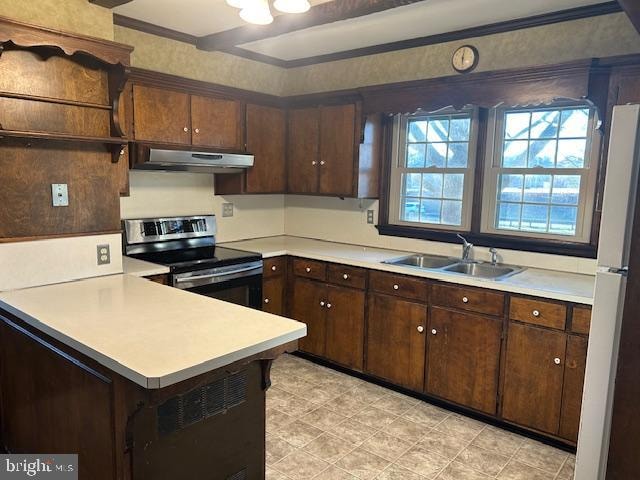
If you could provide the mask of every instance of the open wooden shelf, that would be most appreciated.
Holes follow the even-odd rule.
[[[113,109],[111,105],[79,101],[59,98],[41,96],[26,94],[0,91],[0,97],[24,100],[41,102],[65,105],[87,108],[91,108],[111,111]]]

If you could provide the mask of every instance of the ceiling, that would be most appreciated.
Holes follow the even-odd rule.
[[[410,39],[424,37],[575,8],[603,3],[603,0],[426,0],[360,17],[334,22],[288,33],[278,36],[239,45],[242,49],[286,61],[291,61]],[[239,18],[237,10],[227,5],[224,0],[134,0],[114,9],[115,13],[194,36],[200,37],[240,27],[247,27],[246,23]],[[326,3],[331,0],[311,0],[312,5]]]

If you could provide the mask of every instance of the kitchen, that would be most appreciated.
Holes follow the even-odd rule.
[[[0,1],[0,255],[0,419],[3,451],[12,456],[78,454],[79,478],[460,479],[631,479],[639,475],[637,402],[636,243],[637,136],[639,121],[640,12],[632,1],[544,0],[533,5],[487,0],[473,5],[461,0],[313,2],[294,14],[299,0],[251,1],[253,9],[232,0],[77,0],[26,2]]]

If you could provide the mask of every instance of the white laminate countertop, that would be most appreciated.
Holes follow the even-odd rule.
[[[596,276],[533,268],[529,267],[521,273],[498,281],[475,278],[434,270],[427,270],[411,267],[386,264],[380,262],[413,253],[346,244],[289,236],[278,236],[220,244],[226,247],[261,253],[265,258],[288,255],[410,275],[464,285],[473,286],[557,300],[589,305],[593,304],[593,294]]]
[[[0,293],[0,306],[32,326],[140,385],[150,389],[165,387],[221,367],[250,356],[298,339],[306,335],[306,325],[292,320],[155,283],[129,275],[112,275],[97,278]]]
[[[123,269],[123,273],[126,274],[138,277],[143,277],[155,275],[159,275],[169,273],[170,269],[166,266],[152,263],[126,256],[122,256]]]

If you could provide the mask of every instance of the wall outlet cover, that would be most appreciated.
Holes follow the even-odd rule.
[[[64,207],[69,206],[68,189],[68,184],[51,184],[52,192],[52,205],[55,207]]]
[[[105,244],[101,245],[97,245],[97,266],[103,265],[107,265],[111,263],[110,254],[110,244]]]
[[[367,224],[374,224],[374,210],[367,210]]]
[[[233,203],[223,203],[222,206],[222,217],[233,217],[234,213],[234,207]]]

